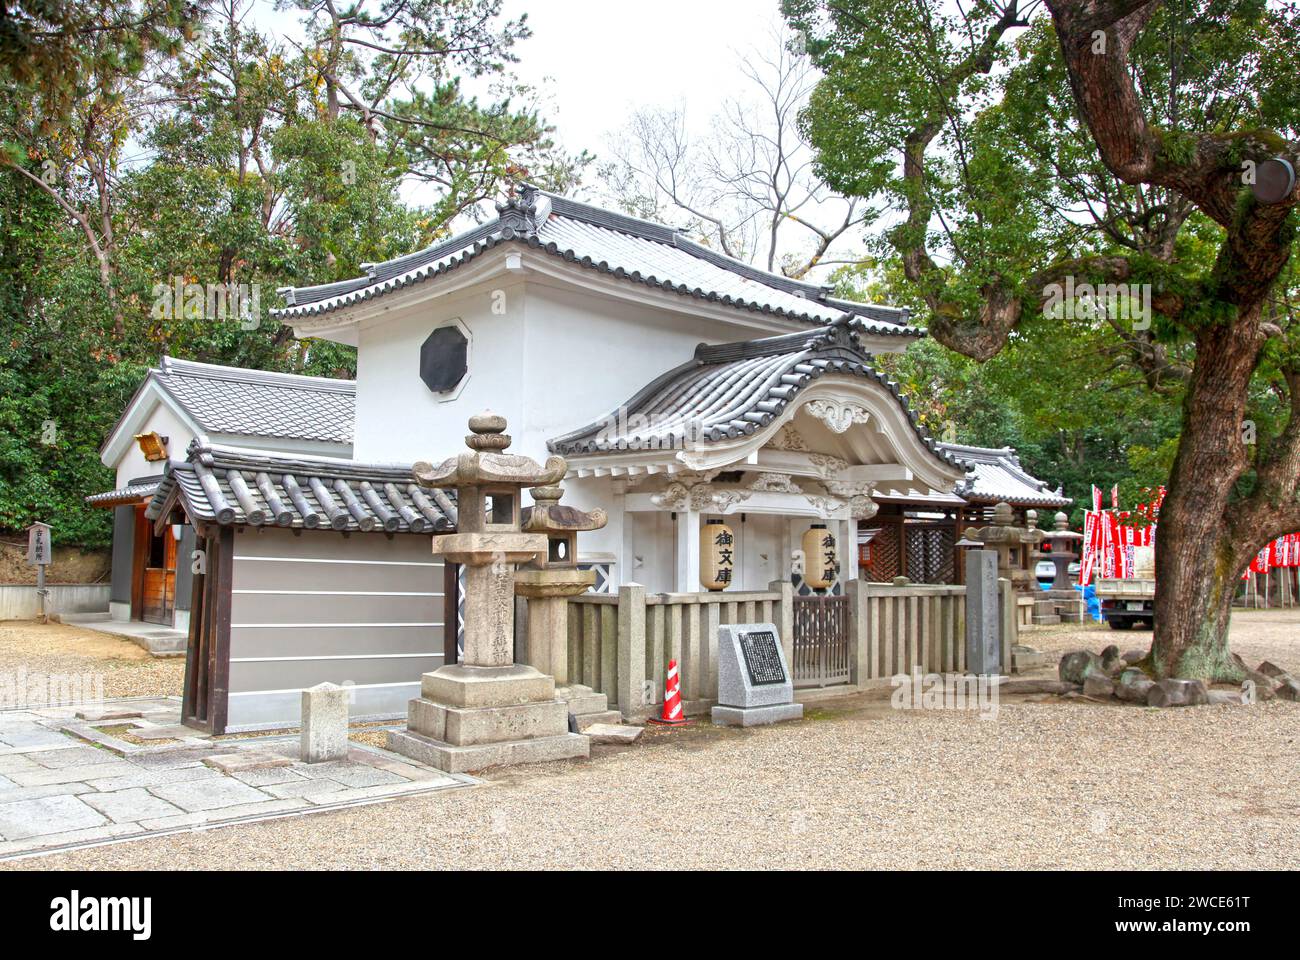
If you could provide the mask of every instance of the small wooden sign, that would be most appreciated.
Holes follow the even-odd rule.
[[[36,521],[28,529],[29,538],[27,560],[28,564],[40,566],[47,565],[52,562],[52,546],[50,536],[51,527],[47,524]]]

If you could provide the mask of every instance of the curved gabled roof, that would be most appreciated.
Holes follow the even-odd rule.
[[[549,442],[551,451],[565,455],[597,454],[611,451],[672,449],[688,441],[700,446],[750,435],[772,424],[806,387],[826,375],[842,375],[876,382],[892,393],[920,441],[934,457],[950,468],[961,464],[921,429],[917,418],[895,384],[870,365],[870,356],[860,349],[856,328],[859,322],[847,318],[813,331],[715,346],[699,345],[692,360],[654,380],[609,416]]]
[[[834,299],[830,288],[763,271],[690,241],[675,229],[526,187],[522,196],[498,206],[499,215],[487,223],[407,256],[366,266],[366,276],[330,284],[281,289],[289,305],[273,314],[286,323],[318,316],[373,299],[454,270],[504,242],[519,243],[574,264],[629,281],[736,308],[822,325],[847,314],[859,317],[871,334],[920,338],[924,332],[909,325],[907,310]]]
[[[942,443],[941,447],[954,456],[968,471],[968,478],[957,485],[956,492],[969,502],[992,504],[1006,502],[1014,506],[1066,506],[1072,503],[1072,499],[1050,489],[1047,483],[1032,476],[1024,470],[1013,447],[991,448]]]

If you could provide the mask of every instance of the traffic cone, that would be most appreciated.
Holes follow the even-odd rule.
[[[684,725],[690,722],[684,716],[680,692],[680,675],[676,659],[669,662],[665,686],[665,696],[661,718],[650,718],[650,722],[660,725]]]

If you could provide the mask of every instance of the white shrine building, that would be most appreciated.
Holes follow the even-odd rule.
[[[865,578],[871,543],[898,536],[893,553],[920,556],[931,582],[956,573],[955,544],[967,507],[1005,498],[1020,506],[1054,506],[1069,502],[1021,470],[1012,450],[950,447],[926,435],[895,386],[874,368],[873,355],[902,351],[923,334],[901,309],[837,300],[828,288],[767,273],[703,247],[670,228],[525,187],[489,222],[406,257],[371,265],[355,280],[282,290],[288,305],[274,316],[301,337],[324,338],[357,347],[356,382],[267,373],[165,358],[142,385],[102,448],[102,461],[116,472],[116,489],[88,499],[115,510],[113,616],[169,622],[189,633],[186,720],[218,731],[295,722],[299,690],[325,680],[352,683],[356,715],[400,714],[426,672],[454,655],[454,578],[430,555],[429,536],[455,528],[455,503],[414,485],[409,465],[462,451],[468,417],[487,410],[506,417],[514,451],[539,460],[558,454],[568,461],[565,504],[608,512],[606,528],[579,536],[579,562],[596,569],[601,592],[635,581],[655,593],[700,591],[700,532],[705,521],[723,519],[736,534],[732,590],[754,590],[792,575],[792,559],[811,523],[825,524],[840,543],[840,579]],[[918,523],[929,531],[915,550],[907,532]],[[206,565],[197,574],[188,559],[202,546]]]

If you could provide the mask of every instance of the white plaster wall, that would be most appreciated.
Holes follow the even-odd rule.
[[[354,458],[364,461],[437,460],[462,450],[467,418],[488,408],[507,417],[514,451],[544,460],[547,440],[603,417],[657,376],[690,359],[698,342],[725,342],[763,335],[761,329],[727,326],[683,312],[669,311],[572,288],[531,273],[525,277],[495,277],[466,290],[401,308],[382,321],[365,324],[358,337],[357,418]],[[435,328],[457,319],[469,331],[471,342],[468,380],[455,398],[447,401],[429,392],[419,377],[419,347]],[[505,305],[502,313],[493,312],[494,302]]]
[[[156,432],[160,435],[168,438],[167,448],[170,458],[183,461],[187,447],[195,435],[169,407],[155,399],[153,408],[147,416],[142,427],[136,433]],[[131,441],[121,458],[113,466],[116,472],[116,487],[124,487],[133,479],[163,473],[163,461],[151,462],[145,460],[138,443]]]

